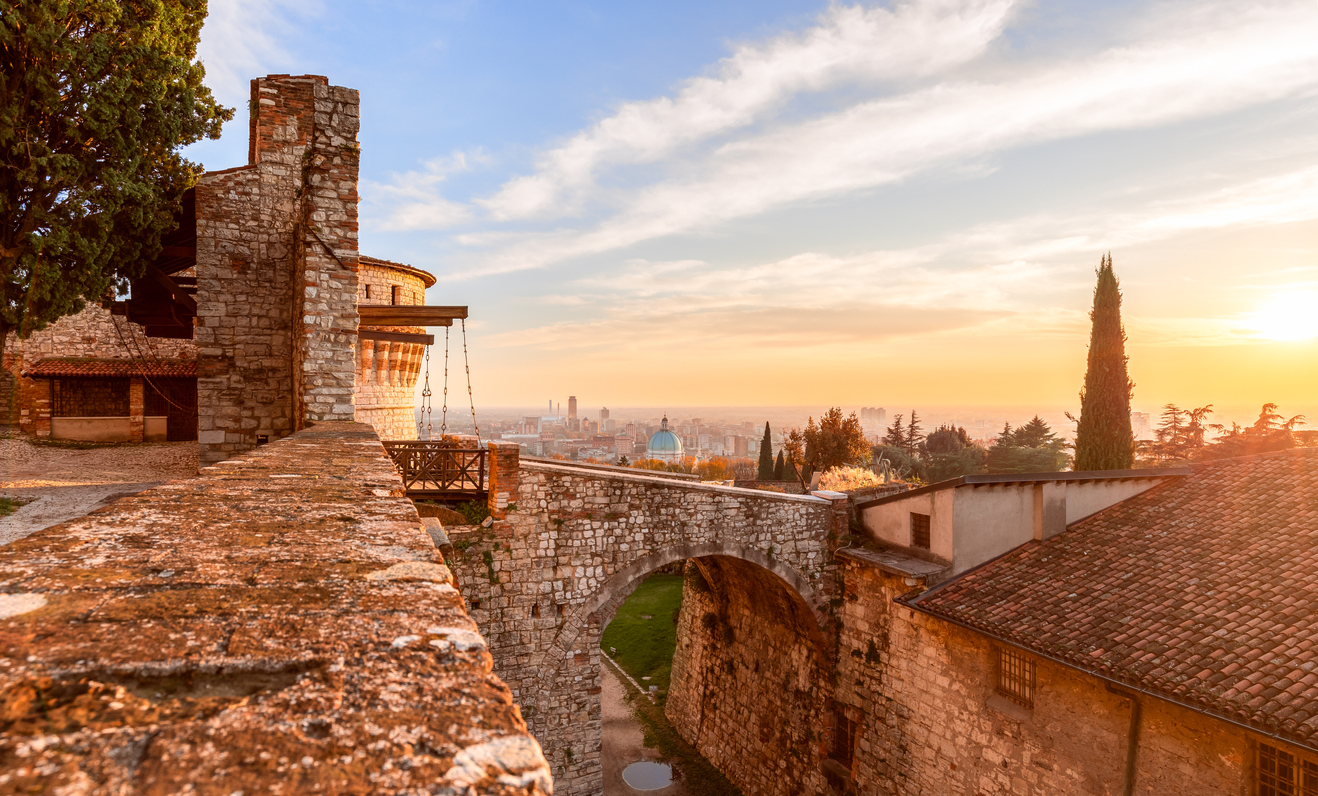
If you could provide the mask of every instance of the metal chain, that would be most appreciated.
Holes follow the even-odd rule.
[[[430,348],[428,344],[425,349],[424,370],[425,374],[421,396],[422,401],[421,408],[421,415],[424,420],[424,425],[419,420],[417,425],[418,437],[424,429],[425,434],[424,439],[428,440],[432,437],[433,429],[431,419],[432,404],[431,400],[432,392],[429,386],[429,368]]]
[[[466,370],[467,383],[473,424],[474,433],[479,441],[479,428],[477,422],[474,406],[474,398],[472,394],[472,390],[467,342],[465,330],[465,318],[461,320],[461,327],[463,343],[464,363]]]
[[[449,361],[449,327],[445,327],[445,352],[444,369],[443,392],[442,422],[441,427],[441,438],[446,435],[447,397],[447,392]]]

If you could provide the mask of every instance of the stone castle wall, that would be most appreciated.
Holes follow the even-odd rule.
[[[891,602],[909,589],[900,578],[853,559],[838,558],[844,584],[835,696],[838,706],[859,723],[849,792],[865,796],[932,796],[950,793],[1013,794],[1019,796],[1116,796],[1123,793],[1130,701],[1107,691],[1099,679],[1030,655],[1036,661],[1038,689],[1032,710],[1017,706],[994,692],[995,650],[991,639]],[[1142,718],[1137,757],[1136,792],[1202,796],[1251,793],[1248,776],[1252,755],[1247,732],[1153,697],[1142,697]]]
[[[418,435],[414,411],[416,403],[416,385],[425,357],[425,346],[413,343],[359,339],[356,380],[356,421],[371,424],[384,439],[397,440],[416,439]],[[399,304],[424,305],[426,282],[416,269],[371,258],[361,258],[357,298],[359,305],[387,305],[393,302],[393,288],[399,288]],[[422,334],[427,330],[417,327],[361,327],[367,329]]]
[[[326,78],[273,76],[252,81],[250,165],[204,175],[197,183],[198,378],[199,436],[202,463],[215,462],[293,432],[309,420],[352,420],[356,355],[358,103],[357,91],[328,85]]]
[[[820,767],[821,752],[829,741],[824,735],[831,699],[831,645],[817,619],[794,593],[766,570],[732,558],[714,557],[690,560],[687,564],[670,687],[665,712],[677,732],[746,794],[781,796],[825,793]]]
[[[142,327],[116,316],[98,304],[89,303],[80,313],[60,318],[22,341],[12,332],[6,340],[4,370],[11,374],[18,374],[27,366],[47,357],[76,357],[120,359],[146,361],[161,359],[191,359],[196,357],[196,344],[191,340],[146,337]],[[13,391],[0,406],[14,410],[14,421],[22,432],[41,437],[50,436],[51,388],[49,380],[14,377]]]
[[[516,463],[516,446],[496,444],[491,501],[503,516],[491,529],[454,530],[449,536],[461,553],[451,561],[474,618],[490,642],[498,674],[508,683],[554,768],[557,794],[596,794],[601,790],[600,636],[618,607],[644,577],[660,567],[686,559],[720,555],[758,569],[796,594],[796,602],[818,623],[826,618],[834,581],[830,552],[839,533],[845,532],[846,501],[716,487],[636,474],[607,473],[544,463]],[[783,621],[765,605],[757,621],[769,624]],[[742,653],[753,669],[757,654],[748,647]],[[713,733],[704,733],[702,742],[716,743]],[[767,642],[754,649],[782,649]]]

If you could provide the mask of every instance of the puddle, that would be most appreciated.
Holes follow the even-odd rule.
[[[623,778],[627,785],[636,790],[644,791],[661,789],[670,785],[672,781],[671,765],[642,761],[627,766],[622,773]]]

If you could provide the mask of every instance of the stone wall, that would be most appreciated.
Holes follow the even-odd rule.
[[[418,438],[415,414],[417,380],[425,359],[425,346],[413,343],[360,339],[356,372],[356,420],[373,426],[383,439],[409,440]],[[399,287],[399,304],[424,305],[427,274],[411,267],[363,256],[360,266],[357,298],[359,305],[388,305],[393,301],[393,287]],[[427,330],[417,327],[372,327],[362,329],[422,334]]]
[[[930,796],[947,793],[1036,795],[1115,796],[1123,793],[1130,701],[1107,691],[1102,680],[1036,657],[1038,689],[1032,709],[1023,708],[994,693],[995,649],[991,639],[891,602],[909,589],[902,578],[848,557],[838,558],[844,584],[835,696],[838,707],[859,722],[849,793]],[[1248,777],[1252,755],[1248,733],[1225,723],[1152,697],[1141,697],[1142,718],[1137,759],[1136,792],[1198,796],[1251,793]]]
[[[539,462],[523,462],[516,471],[496,463],[500,476],[506,515],[489,529],[453,529],[449,536],[460,553],[453,565],[474,617],[489,641],[499,675],[509,684],[532,730],[545,746],[556,777],[558,794],[594,794],[600,791],[600,635],[618,607],[644,577],[660,567],[681,560],[720,555],[763,570],[792,593],[816,623],[826,622],[834,583],[831,552],[846,527],[846,499],[844,495],[794,496],[688,483],[638,473],[610,473]],[[517,446],[505,445],[496,452],[506,465]],[[765,610],[760,623],[778,623],[782,618]],[[758,653],[747,650],[743,657],[750,662]],[[701,742],[717,742],[708,732]],[[507,483],[514,472],[519,483]]]
[[[677,731],[746,795],[783,796],[823,793],[825,786],[820,766],[832,693],[831,646],[816,618],[795,593],[762,568],[732,558],[712,557],[688,561],[677,631],[678,645],[673,659],[671,683],[665,713]]]
[[[94,303],[86,306],[81,312],[61,318],[21,341],[14,332],[7,337],[4,358],[4,370],[11,374],[19,374],[25,367],[47,357],[81,357],[148,361],[164,359],[191,359],[196,357],[196,346],[193,340],[149,338],[141,326],[111,315],[109,311]],[[50,435],[50,386],[48,380],[15,378],[16,390],[13,401],[19,430],[42,438]]]
[[[202,463],[218,461],[297,430],[308,420],[352,420],[356,354],[358,95],[354,90],[330,86],[323,76],[272,76],[252,81],[250,165],[204,175],[197,183],[198,361],[199,437]]]
[[[0,548],[0,791],[19,793],[421,793],[450,795],[546,796],[552,788],[547,764],[504,683],[491,674],[491,656],[392,465],[369,427],[348,423],[319,423],[300,433],[204,470],[199,477],[163,485]]]

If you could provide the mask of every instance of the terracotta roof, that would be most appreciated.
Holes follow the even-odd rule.
[[[1173,479],[1079,522],[1049,541],[1029,543],[925,594],[904,600],[907,604],[1064,663],[1318,750],[1318,449],[1299,449],[1194,466],[1190,477]]]
[[[24,370],[22,374],[26,378],[105,377],[128,377],[137,376],[162,377],[197,377],[197,364],[195,360],[165,359],[148,361],[108,358],[44,358]]]

